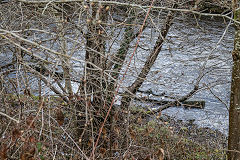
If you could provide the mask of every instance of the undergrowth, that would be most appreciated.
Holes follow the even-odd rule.
[[[33,160],[38,159],[42,160],[47,159],[67,159],[71,160],[78,159],[85,159],[80,150],[89,157],[93,144],[93,140],[89,139],[80,141],[76,137],[75,119],[76,114],[73,106],[65,103],[58,98],[45,98],[42,102],[39,97],[31,96],[16,96],[8,95],[1,98],[1,111],[14,118],[20,120],[20,123],[17,123],[4,116],[0,116],[0,146],[0,159],[10,159]],[[104,142],[111,141],[110,133],[104,130],[102,136],[106,141],[101,142],[95,153],[96,159],[121,159],[164,160],[162,159],[177,160],[182,159],[191,160],[226,159],[226,154],[223,148],[219,148],[218,141],[202,143],[189,136],[189,130],[183,127],[177,133],[175,127],[171,125],[171,122],[161,119],[161,116],[153,118],[143,109],[132,107],[130,111],[118,112],[121,117],[124,125],[114,124],[119,127],[113,127],[113,132],[117,132],[118,136],[114,138],[118,144],[114,143],[111,149],[104,147]],[[202,132],[209,132],[209,130],[203,130]]]

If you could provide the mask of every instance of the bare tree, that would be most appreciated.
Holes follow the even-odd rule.
[[[113,155],[114,147],[117,143],[127,150],[131,144],[130,128],[127,120],[129,111],[129,107],[133,99],[144,100],[141,96],[137,95],[144,83],[155,83],[149,76],[154,77],[158,72],[152,70],[157,60],[161,55],[164,44],[169,43],[168,34],[174,23],[174,19],[179,17],[178,13],[193,13],[196,19],[196,15],[215,16],[231,19],[228,15],[201,13],[201,8],[197,7],[205,3],[201,1],[192,2],[186,1],[163,1],[154,3],[137,0],[132,3],[125,1],[85,1],[79,0],[57,1],[33,1],[19,0],[15,2],[4,3],[1,8],[2,22],[0,27],[1,45],[2,54],[9,55],[2,57],[7,59],[5,64],[1,66],[0,89],[3,94],[16,93],[20,106],[19,117],[11,117],[7,113],[12,113],[6,109],[6,113],[0,114],[20,124],[33,105],[27,102],[23,103],[22,95],[28,96],[33,99],[39,96],[39,107],[34,115],[34,121],[41,119],[41,129],[38,134],[40,140],[43,135],[51,140],[52,152],[54,148],[53,140],[62,143],[58,138],[54,138],[51,125],[57,122],[61,126],[64,120],[63,108],[68,113],[72,123],[68,123],[67,128],[59,127],[63,135],[67,148],[72,148],[67,145],[75,146],[72,152],[85,159],[98,157],[105,148],[110,148],[109,157]],[[161,94],[171,100],[155,111],[149,110],[154,114],[174,105],[181,104],[199,91],[208,89],[210,85],[203,84],[202,79],[207,75],[206,66],[210,56],[202,58],[207,61],[200,67],[199,72],[193,79],[185,95],[177,96],[170,93]],[[51,105],[50,99],[61,103],[53,107],[56,117],[52,117]],[[124,126],[122,132],[124,138],[118,138],[119,134],[117,129],[120,125]],[[121,102],[121,107],[115,105],[117,100]],[[176,74],[177,80],[185,76]],[[136,61],[140,62],[140,66],[132,64]],[[45,119],[48,119],[48,126],[44,125]],[[210,4],[220,4],[224,2],[215,2]],[[55,95],[63,100],[56,99]],[[140,50],[145,54],[139,54]],[[46,129],[50,133],[45,133]],[[55,153],[46,153],[50,155]]]

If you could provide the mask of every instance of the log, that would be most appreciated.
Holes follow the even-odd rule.
[[[199,100],[191,100],[190,102],[190,100],[182,102],[177,102],[169,100],[157,100],[151,99],[139,98],[141,99],[136,99],[136,100],[148,102],[153,103],[157,105],[166,105],[168,104],[173,107],[183,106],[185,108],[189,108],[204,109],[205,107],[205,101]]]
[[[135,100],[148,102],[153,103],[157,105],[163,106],[164,105],[168,105],[169,103],[169,107],[173,107],[182,106],[185,108],[189,108],[204,109],[205,107],[205,101],[199,100],[186,100],[181,102],[174,100],[177,98],[166,96],[165,92],[164,92],[160,94],[156,94],[154,93],[150,90],[142,91],[143,90],[138,90],[138,92],[143,93],[149,95],[151,94],[152,95],[155,97],[164,97],[172,99],[170,100],[159,100],[143,97],[145,98],[135,98]]]

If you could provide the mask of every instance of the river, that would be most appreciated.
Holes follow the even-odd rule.
[[[231,66],[232,64],[231,52],[233,48],[234,28],[227,22],[220,18],[203,17],[197,21],[194,18],[187,17],[176,18],[164,44],[163,48],[149,74],[147,79],[142,86],[141,90],[150,90],[157,94],[165,93],[170,96],[178,97],[186,94],[192,90],[197,79],[200,74],[205,75],[200,82],[200,87],[204,88],[191,98],[193,100],[203,100],[207,103],[204,109],[188,109],[173,107],[165,110],[162,112],[178,119],[186,121],[194,118],[196,124],[202,127],[208,127],[219,130],[227,135],[228,129],[228,109],[230,97]],[[141,68],[141,64],[147,58],[146,50],[138,49],[137,55],[134,58],[131,68],[137,68],[129,75],[136,75]],[[145,37],[153,37],[150,39],[140,42],[140,46],[144,46],[144,48],[152,48],[157,36],[151,29],[146,29],[144,33]],[[129,79],[134,80],[135,78],[128,75],[126,83]],[[205,66],[204,70],[201,69]],[[157,106],[151,106],[156,108]]]

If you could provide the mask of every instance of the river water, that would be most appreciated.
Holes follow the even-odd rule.
[[[204,109],[188,109],[173,107],[165,110],[162,112],[178,119],[186,121],[194,118],[196,124],[202,127],[208,127],[219,130],[227,135],[228,129],[228,110],[230,95],[231,67],[232,63],[231,52],[233,48],[234,28],[227,22],[220,18],[209,18],[203,17],[197,21],[193,18],[187,17],[176,18],[163,46],[162,50],[157,59],[149,74],[147,79],[142,86],[141,90],[150,90],[156,94],[167,93],[165,95],[177,97],[188,94],[192,90],[200,74],[204,75],[200,82],[201,90],[190,99],[193,100],[203,100],[207,103]],[[150,29],[146,29],[143,35],[148,38],[142,38],[140,45],[143,49],[139,49],[131,65],[131,72],[127,78],[126,83],[129,83],[129,79],[133,81],[135,79],[132,75],[136,76],[148,54],[146,54],[147,49],[151,49],[152,48],[158,34]],[[161,99],[166,99],[165,97],[161,97]],[[155,108],[159,106],[151,106]]]

